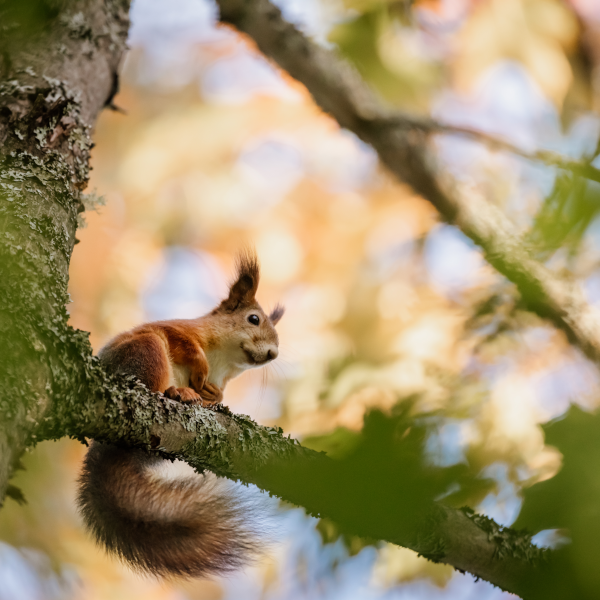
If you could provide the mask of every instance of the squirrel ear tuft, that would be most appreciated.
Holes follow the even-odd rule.
[[[274,326],[275,325],[279,322],[283,315],[285,311],[285,307],[280,304],[277,304],[270,314],[269,318]]]
[[[228,298],[223,301],[218,308],[228,312],[232,312],[242,307],[255,303],[255,295],[258,287],[260,274],[258,260],[255,251],[251,248],[246,248],[239,252],[236,261],[236,280],[231,284]]]

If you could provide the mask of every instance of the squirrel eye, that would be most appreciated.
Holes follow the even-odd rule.
[[[260,320],[258,316],[254,314],[253,314],[247,317],[248,322],[256,326],[258,326],[260,322]]]

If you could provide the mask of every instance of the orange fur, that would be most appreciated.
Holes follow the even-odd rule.
[[[164,462],[141,451],[94,443],[86,457],[80,483],[78,502],[88,528],[106,549],[127,561],[135,568],[162,575],[200,576],[230,570],[243,564],[245,552],[249,557],[257,545],[252,542],[257,530],[247,521],[252,512],[241,500],[228,498],[205,487],[202,477],[156,483],[150,472],[152,464]],[[268,317],[255,299],[259,278],[258,262],[253,252],[245,251],[238,256],[236,280],[231,285],[228,297],[210,313],[198,319],[161,321],[142,325],[115,337],[100,351],[99,356],[109,371],[135,376],[153,392],[161,392],[172,399],[209,405],[222,401],[224,387],[228,381],[246,369],[264,365],[278,356],[278,338],[274,326],[284,313],[279,305]]]
[[[278,305],[270,316],[266,315],[255,299],[259,278],[259,267],[255,256],[246,252],[238,260],[238,273],[227,298],[209,314],[197,319],[162,321],[144,324],[117,336],[100,351],[100,357],[111,371],[137,376],[153,392],[166,392],[172,398],[211,404],[222,399],[222,390],[228,381],[247,368],[262,365],[276,357],[278,352],[278,340],[274,325],[282,316],[283,308]],[[210,382],[211,364],[206,352],[215,358],[214,362],[220,364],[211,371],[220,370]],[[251,313],[259,319],[259,326],[249,324],[247,318]],[[178,372],[187,374],[186,381],[176,381]],[[223,363],[229,363],[229,368],[223,369]],[[236,344],[240,350],[236,355]]]

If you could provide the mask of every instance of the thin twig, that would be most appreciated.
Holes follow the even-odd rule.
[[[507,141],[490,134],[469,127],[446,124],[430,119],[419,119],[406,116],[397,116],[389,120],[396,123],[398,127],[406,129],[415,128],[431,134],[437,133],[462,136],[486,145],[493,149],[508,152],[534,162],[541,162],[547,165],[569,171],[580,176],[600,183],[600,170],[586,161],[580,161],[569,159],[558,153],[546,150],[538,150],[529,152]]]

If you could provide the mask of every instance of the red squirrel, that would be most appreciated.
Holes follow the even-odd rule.
[[[171,462],[138,449],[129,449],[93,442],[86,456],[79,484],[78,504],[86,525],[100,544],[138,570],[156,575],[197,577],[223,573],[242,566],[255,552],[255,528],[251,522],[252,506],[244,506],[244,497],[219,490],[219,485],[205,476],[191,472],[182,478],[160,478],[160,468]],[[152,391],[182,402],[210,405],[221,402],[223,390],[228,381],[247,369],[264,365],[278,356],[278,337],[275,327],[285,310],[279,305],[267,316],[255,299],[259,278],[259,264],[253,251],[244,251],[237,258],[237,277],[230,288],[228,297],[209,313],[196,319],[159,321],[142,325],[118,335],[99,351],[99,357],[109,371],[135,376]]]

